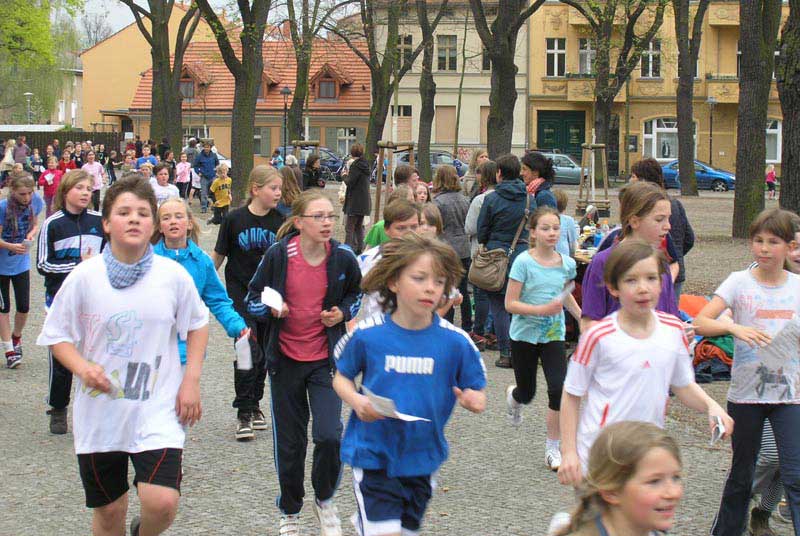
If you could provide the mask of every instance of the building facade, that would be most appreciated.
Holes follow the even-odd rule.
[[[594,90],[593,64],[594,53],[588,21],[576,10],[559,2],[547,1],[530,19],[529,137],[532,147],[555,149],[573,156],[580,163],[581,144],[592,140]],[[610,175],[626,175],[631,164],[644,157],[654,157],[664,164],[678,157],[676,110],[677,72],[677,48],[672,7],[668,3],[662,26],[626,85],[617,96],[612,112],[612,132],[608,147]],[[712,1],[706,13],[694,87],[695,158],[720,168],[734,170],[736,155],[736,128],[738,104],[739,34],[739,2]],[[782,131],[782,116],[776,85],[772,82],[767,125],[767,164],[774,164],[780,174]],[[783,18],[788,17],[788,5],[783,6]]]

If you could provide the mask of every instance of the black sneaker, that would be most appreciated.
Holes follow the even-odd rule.
[[[753,536],[777,536],[776,534],[769,525],[770,513],[759,508],[756,507],[751,510],[750,524],[750,534]]]
[[[499,368],[504,368],[508,369],[512,368],[511,358],[510,356],[501,354],[499,358],[495,362],[495,366]]]
[[[16,368],[20,363],[22,359],[21,355],[14,351],[10,351],[5,354],[6,359],[7,363],[7,368],[12,369]]]
[[[268,424],[265,417],[263,412],[259,408],[253,411],[251,418],[251,422],[253,430],[268,430]]]
[[[56,435],[61,435],[66,434],[68,430],[67,415],[67,408],[57,409],[54,408],[47,411],[50,416],[50,421],[49,425],[50,433]]]
[[[252,418],[250,413],[239,413],[237,429],[235,435],[236,441],[248,441],[254,439],[255,436],[252,424]]]
[[[131,522],[130,527],[130,536],[139,536],[139,532],[141,521],[140,516],[134,516],[134,517]]]
[[[20,359],[23,355],[23,351],[21,343],[21,336],[19,339],[15,339],[12,335],[12,338],[14,350],[18,355],[19,353]]]

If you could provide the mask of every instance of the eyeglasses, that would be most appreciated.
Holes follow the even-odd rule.
[[[311,218],[316,222],[321,223],[325,221],[329,221],[334,222],[338,220],[339,216],[335,214],[311,214],[309,215],[301,215],[298,217],[305,218]]]

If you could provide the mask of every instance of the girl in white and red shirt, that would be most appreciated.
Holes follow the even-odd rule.
[[[43,195],[46,207],[46,217],[49,217],[53,212],[52,206],[60,181],[64,174],[58,167],[58,161],[53,155],[47,159],[47,168],[40,176],[38,180],[39,186],[43,187]]]
[[[350,248],[332,239],[337,214],[329,199],[320,190],[306,191],[292,204],[292,213],[278,232],[279,241],[269,248],[250,282],[246,299],[248,312],[259,321],[259,341],[267,361],[271,385],[273,426],[280,491],[278,505],[281,511],[280,534],[295,534],[299,526],[299,517],[304,495],[304,473],[309,415],[313,416],[314,461],[312,479],[315,495],[314,508],[321,525],[321,534],[340,534],[340,522],[333,500],[340,474],[341,401],[332,387],[334,346],[345,333],[345,322],[351,319],[357,304],[361,277],[355,255]],[[279,310],[261,303],[261,295],[267,286],[281,294],[283,303]]]
[[[89,151],[86,155],[87,162],[80,168],[92,176],[94,180],[93,184],[92,199],[94,210],[99,211],[100,209],[100,192],[103,186],[107,182],[106,173],[103,165],[95,160],[95,151]]]
[[[593,325],[583,336],[571,359],[564,384],[560,416],[562,462],[558,472],[559,480],[564,484],[580,485],[588,460],[588,452],[600,431],[607,424],[623,421],[644,421],[663,427],[670,387],[685,406],[707,413],[712,430],[717,416],[722,419],[727,436],[733,429],[733,422],[726,412],[695,383],[684,325],[677,317],[655,310],[661,290],[661,277],[667,268],[663,255],[646,242],[636,239],[621,242],[612,252],[605,265],[604,278],[609,292],[620,302],[620,309]],[[587,399],[580,413],[579,409],[583,397]]]

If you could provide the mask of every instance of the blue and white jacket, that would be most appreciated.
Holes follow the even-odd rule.
[[[283,319],[273,318],[270,308],[261,302],[261,294],[265,287],[269,287],[279,292],[285,301],[285,286],[288,261],[288,242],[298,234],[294,232],[271,246],[265,254],[248,286],[248,292],[245,298],[247,310],[259,323],[266,323],[265,330],[259,329],[259,341],[267,361],[267,367],[271,375],[275,373],[279,355],[278,338]],[[344,321],[326,329],[331,367],[335,368],[333,357],[333,351],[338,341],[346,332],[345,323],[355,315],[359,301],[361,274],[355,255],[350,247],[331,239],[331,248],[326,267],[328,284],[323,302],[323,309],[327,310],[336,305],[344,315]]]
[[[67,276],[82,260],[81,254],[91,250],[92,255],[100,253],[105,243],[101,212],[86,209],[79,214],[74,214],[64,209],[57,211],[45,220],[40,231],[37,248],[37,271],[44,276],[46,305],[49,305]]]

